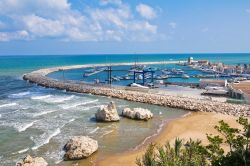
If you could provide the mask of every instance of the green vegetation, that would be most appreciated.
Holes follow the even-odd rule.
[[[185,143],[181,140],[177,138],[173,146],[172,147],[168,141],[165,146],[158,146],[154,144],[150,144],[147,150],[141,159],[136,159],[136,164],[139,166],[205,166],[209,165],[216,166],[246,166],[250,165],[250,124],[247,119],[241,117],[237,121],[242,127],[243,129],[233,128],[223,121],[219,121],[219,125],[214,127],[221,135],[206,135],[209,142],[207,146],[201,145],[202,142],[198,140],[194,141],[191,139]],[[229,147],[229,151],[226,154],[224,150],[221,146],[224,142]]]

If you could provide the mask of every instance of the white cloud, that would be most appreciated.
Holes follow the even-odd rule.
[[[38,36],[56,36],[61,35],[64,31],[64,25],[59,20],[55,20],[47,19],[34,15],[28,15],[30,16],[25,16],[23,17],[23,21],[27,28],[33,35]]]
[[[100,6],[95,7],[85,6],[83,11],[73,9],[71,4],[66,0],[21,0],[2,0],[0,3],[0,15],[7,17],[13,21],[10,25],[12,29],[16,29],[16,32],[0,32],[1,37],[1,41],[22,40],[51,37],[66,41],[107,41],[138,40],[142,40],[142,36],[147,36],[147,41],[150,39],[156,38],[157,34],[157,26],[145,20],[136,18],[131,10],[130,6],[124,3],[120,0],[100,0]],[[140,5],[143,18],[153,19],[156,15],[151,7],[141,4]],[[26,35],[19,33],[23,31],[27,33]]]
[[[106,5],[110,4],[117,5],[122,5],[122,1],[120,0],[100,0],[100,5]]]
[[[6,41],[17,40],[27,40],[29,39],[29,35],[27,31],[23,30],[22,31],[10,32],[0,32],[0,42]]]
[[[169,25],[172,29],[175,29],[177,25],[175,22],[170,22]]]
[[[140,4],[136,6],[136,11],[143,17],[147,19],[152,19],[156,17],[156,13],[154,9],[148,5],[144,4]]]
[[[250,9],[248,9],[244,10],[248,13],[250,13]]]

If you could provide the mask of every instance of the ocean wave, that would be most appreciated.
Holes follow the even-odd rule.
[[[51,111],[46,111],[33,114],[33,117],[36,117],[48,114],[52,113],[57,111],[58,110],[53,110]]]
[[[102,106],[100,105],[95,105],[97,106],[93,106],[87,107],[81,110],[87,111],[85,110],[89,110],[93,108],[100,108]]]
[[[0,105],[0,108],[7,107],[16,106],[18,104],[16,103],[10,103],[6,104]]]
[[[67,122],[70,123],[72,122],[76,120],[74,119],[75,118],[71,119]]]
[[[32,147],[32,150],[36,150],[42,146],[49,143],[50,139],[61,133],[60,127],[59,129],[58,127],[56,130],[47,136],[46,135],[46,134],[41,137],[45,137],[45,139],[43,140],[38,141],[38,142],[39,143]]]
[[[18,132],[22,132],[26,130],[32,126],[33,126],[33,124],[38,120],[33,121],[33,122],[22,125],[18,125],[18,127],[16,127],[16,128]]]
[[[101,134],[100,138],[101,138],[113,132],[115,130],[112,130],[110,131],[105,132],[102,136]]]
[[[189,112],[183,115],[182,117],[186,117],[192,114],[193,113],[189,111]]]
[[[66,96],[68,97],[62,96],[52,96],[41,100],[45,101],[43,102],[52,103],[61,103],[65,101],[71,100],[76,96],[72,95],[70,96]]]
[[[29,95],[30,95],[31,92],[27,91],[29,92],[22,92],[14,94],[9,95],[10,98],[18,98],[23,97]]]
[[[31,99],[36,100],[40,100],[45,99],[51,97],[51,95],[44,95],[40,96],[32,96]]]
[[[96,132],[99,128],[100,127],[96,127],[95,129],[89,132],[89,134],[92,134]]]
[[[85,105],[93,103],[98,102],[98,99],[94,100],[93,100],[85,102],[77,103],[69,105],[62,105],[61,107],[64,109],[74,108],[82,105]]]
[[[1,113],[0,115],[0,119],[2,117]]]
[[[28,148],[24,149],[23,149],[17,152],[18,153],[20,154],[28,151],[30,149]]]

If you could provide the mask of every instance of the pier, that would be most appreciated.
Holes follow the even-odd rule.
[[[158,94],[145,92],[141,91],[135,91],[124,88],[126,87],[106,86],[100,86],[92,84],[78,83],[73,81],[67,82],[62,81],[47,77],[46,75],[52,72],[58,71],[58,70],[63,68],[63,70],[69,69],[73,69],[84,68],[90,67],[90,65],[79,65],[75,66],[70,66],[60,67],[45,69],[38,70],[24,75],[23,79],[36,84],[44,87],[60,89],[73,92],[84,93],[96,95],[107,96],[126,100],[130,101],[139,102],[169,107],[194,111],[210,112],[214,112],[231,115],[238,116],[250,117],[250,111],[249,113],[250,107],[247,105],[243,105],[233,104],[216,101],[209,101],[201,99],[189,98],[167,95]],[[106,64],[98,64],[94,66],[101,66]],[[158,62],[150,62],[153,63],[160,63]],[[130,66],[132,64],[126,63]],[[121,65],[120,64],[113,64],[115,65]]]

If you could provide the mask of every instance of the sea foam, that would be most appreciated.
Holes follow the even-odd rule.
[[[19,127],[16,127],[18,132],[22,132],[26,130],[32,126],[33,126],[33,124],[38,120],[33,121],[33,122],[22,125],[18,126]]]
[[[40,100],[45,99],[51,97],[51,95],[44,95],[40,96],[32,96],[31,99],[36,100]]]
[[[57,129],[46,137],[46,139],[39,141],[40,142],[33,147],[32,146],[32,150],[36,150],[42,146],[49,143],[50,139],[57,135],[61,132],[60,128],[57,128]]]
[[[93,103],[98,102],[98,99],[94,100],[93,100],[85,102],[78,103],[67,105],[62,105],[61,107],[64,109],[74,108],[82,105],[85,105]]]
[[[10,98],[18,98],[26,96],[30,94],[32,92],[22,92],[18,93],[9,95]]]
[[[46,111],[33,114],[33,117],[36,117],[48,114],[52,113],[57,111],[58,110],[53,110],[51,111]]]
[[[18,104],[16,103],[10,103],[6,104],[0,105],[0,108],[7,107],[16,106]]]
[[[96,127],[95,129],[89,132],[89,134],[92,134],[96,132],[99,128],[100,127]]]

